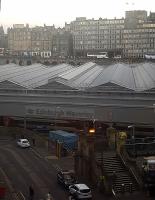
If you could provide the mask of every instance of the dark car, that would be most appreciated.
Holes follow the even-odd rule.
[[[69,186],[75,183],[76,183],[76,179],[73,172],[71,171],[59,171],[57,175],[57,179],[58,183],[63,185],[64,187],[69,188]]]

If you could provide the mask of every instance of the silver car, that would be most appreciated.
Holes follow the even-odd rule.
[[[83,184],[75,184],[70,186],[69,185],[69,190],[70,196],[71,194],[74,198],[75,196],[75,199],[92,199],[92,194],[90,189],[87,185]]]
[[[30,144],[28,140],[26,139],[18,139],[17,144],[19,146],[23,148],[31,147],[30,146]]]

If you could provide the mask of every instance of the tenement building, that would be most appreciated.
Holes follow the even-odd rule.
[[[56,33],[53,35],[52,42],[52,57],[58,57],[63,58],[72,56],[73,52],[73,43],[72,34],[68,31],[63,28],[58,28]]]
[[[150,16],[147,17],[147,12],[145,11],[128,11],[126,12],[125,23],[125,27],[122,33],[122,53],[124,57],[134,57],[143,58],[145,55],[150,54],[155,54],[155,17],[152,12],[151,14],[150,12]]]
[[[88,52],[89,53],[92,53],[105,51],[111,53],[120,53],[122,47],[121,44],[121,36],[122,31],[124,28],[124,19],[104,19],[100,18],[99,20],[89,19],[84,18],[86,17],[79,17],[81,18],[76,18],[76,20],[70,23],[70,29],[73,35],[73,45],[74,55],[78,56],[86,56]]]
[[[51,57],[52,42],[52,38],[53,36],[56,32],[56,30],[54,26],[48,26],[44,25],[43,27],[41,26],[37,26],[31,29],[31,43],[32,55],[35,56],[40,55],[42,57]]]
[[[25,27],[24,24],[16,24],[12,26],[14,27],[12,28],[8,28],[8,49],[10,53],[10,54],[14,55],[18,55],[23,53],[26,52],[30,52],[31,50],[31,30],[28,24]]]
[[[101,19],[103,18],[95,19],[88,19],[84,17],[79,17],[74,21],[69,24],[66,23],[64,28],[56,28],[53,26],[38,26],[31,28],[27,25],[19,24],[14,25],[13,28],[8,28],[8,48],[9,52],[13,55],[25,55],[47,57],[67,57],[73,55],[77,57],[80,56],[84,57],[89,56],[101,56],[106,55],[106,57],[141,58],[149,56],[155,56],[155,13],[152,12],[148,14],[146,10],[134,10],[130,11],[125,11],[125,18],[115,19]]]
[[[15,55],[36,56],[49,57],[51,56],[52,42],[52,37],[54,33],[55,35],[56,30],[54,26],[48,26],[44,25],[43,27],[39,26],[38,26],[31,28],[30,28],[28,24],[25,27],[24,24],[16,24],[12,26],[14,27],[8,29],[8,47],[10,54]]]
[[[119,19],[113,18],[115,19],[105,19],[99,18],[98,20],[92,19],[87,19],[84,17],[77,18],[69,24],[65,24],[66,30],[70,30],[73,36],[73,48],[75,56],[86,56],[90,53],[91,54],[101,54],[106,52],[109,57],[113,57],[119,55],[123,57],[134,57],[141,58],[148,54],[155,54],[155,13],[152,13],[148,16],[146,11],[140,10],[134,11],[126,11],[125,18]]]
[[[4,31],[3,26],[0,26],[0,48],[2,49],[3,48],[7,48],[7,34],[4,33]]]

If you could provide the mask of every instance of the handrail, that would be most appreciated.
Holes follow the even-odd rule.
[[[125,144],[125,146],[134,146],[138,145],[136,146],[141,145],[146,145],[155,144],[155,140],[154,142],[152,142],[144,143],[146,142],[142,143],[135,143],[129,144]]]
[[[126,142],[127,145],[133,144],[134,141],[134,144],[145,143],[150,143],[151,141],[155,142],[155,137],[144,137],[146,138],[141,138],[127,139]],[[141,142],[138,142],[139,141]]]
[[[113,197],[117,200],[119,200],[119,199],[115,192],[113,188],[112,189],[112,193]]]
[[[120,158],[123,163],[124,166],[128,169],[130,173],[134,178],[136,181],[139,187],[140,185],[140,183],[135,174],[133,170],[128,166],[124,160],[122,155],[120,153],[118,154]]]

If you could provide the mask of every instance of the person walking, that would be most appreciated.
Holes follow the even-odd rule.
[[[29,186],[29,200],[33,200],[34,198],[34,190],[32,186]]]
[[[50,192],[48,192],[46,196],[46,200],[52,200],[52,196]]]

